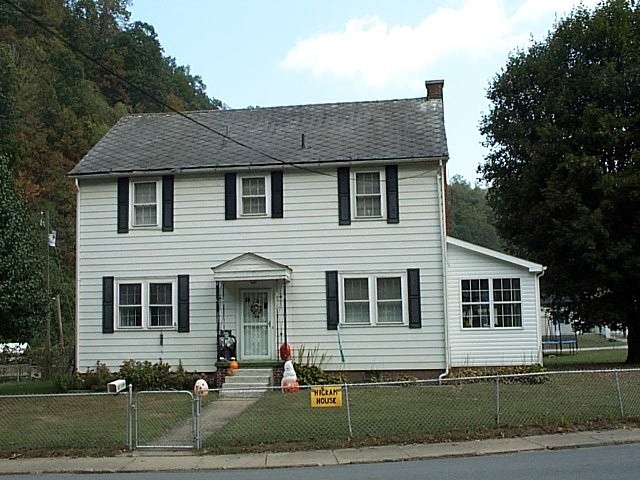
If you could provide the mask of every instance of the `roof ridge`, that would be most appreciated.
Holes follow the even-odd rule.
[[[198,110],[188,110],[180,112],[153,112],[131,113],[125,114],[120,117],[137,117],[170,116],[174,116],[194,114],[208,114],[214,112],[236,112],[272,110],[311,107],[323,107],[335,105],[353,105],[374,104],[400,102],[420,100],[429,101],[442,101],[439,99],[428,99],[425,97],[414,97],[410,98],[401,98],[381,100],[344,101],[334,102],[328,102],[301,104],[280,105],[263,107],[259,106],[249,106],[241,108],[218,109]]]

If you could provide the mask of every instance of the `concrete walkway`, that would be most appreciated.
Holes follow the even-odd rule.
[[[16,459],[0,459],[0,475],[14,474],[65,473],[98,473],[164,471],[180,471],[318,466],[396,461],[495,454],[542,450],[588,447],[632,443],[640,443],[640,428],[624,429],[530,436],[531,437],[496,439],[449,443],[395,445],[371,447],[290,452],[225,455],[195,455],[190,452],[136,452],[114,457],[92,458],[71,458],[67,457]]]
[[[206,438],[241,413],[249,406],[257,401],[259,397],[251,398],[220,398],[201,408],[200,425],[200,429],[202,438]],[[177,427],[171,430],[161,437],[156,439],[151,442],[152,445],[160,447],[164,446],[169,447],[193,444],[193,426],[191,420],[187,420]]]

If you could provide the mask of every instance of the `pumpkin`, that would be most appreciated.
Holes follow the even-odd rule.
[[[292,380],[284,379],[281,384],[282,392],[285,393],[295,393],[299,392],[299,384],[297,380]]]
[[[239,366],[238,362],[234,359],[230,362],[229,367],[229,372],[227,372],[231,375],[234,375],[236,370],[240,367]]]

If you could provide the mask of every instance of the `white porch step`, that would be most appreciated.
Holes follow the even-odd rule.
[[[251,397],[258,397],[265,393],[272,382],[272,369],[244,368],[240,368],[235,371],[234,375],[226,375],[224,383],[221,388],[220,393],[220,397],[238,397],[242,398]]]

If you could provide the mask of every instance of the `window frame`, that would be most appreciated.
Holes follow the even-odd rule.
[[[465,331],[470,331],[511,330],[519,330],[524,328],[523,321],[522,278],[510,276],[506,276],[486,277],[470,277],[460,278],[458,283],[459,289],[460,311],[460,328]],[[476,281],[481,282],[486,281],[488,289],[488,300],[468,301],[463,301],[463,281]],[[464,312],[467,305],[487,305],[488,309],[488,325],[473,326],[472,324],[465,326]],[[520,324],[506,326],[497,324],[498,319],[497,306],[514,305],[519,306],[519,314]],[[518,290],[509,289],[510,292],[518,291],[519,300],[515,301],[511,300],[495,300],[496,294],[495,281],[505,282],[503,281],[518,281]]]
[[[272,198],[271,181],[271,173],[252,173],[238,174],[236,177],[236,200],[237,218],[260,218],[271,217]],[[260,213],[245,213],[243,207],[243,200],[245,197],[243,190],[243,179],[260,178],[264,180],[265,194],[264,192],[265,206],[265,211]]]
[[[374,273],[368,272],[347,272],[338,274],[338,297],[339,319],[340,326],[353,327],[368,327],[372,326],[381,327],[387,327],[400,326],[405,327],[409,325],[408,284],[407,271],[387,271]],[[402,310],[401,318],[401,322],[386,322],[380,321],[378,313],[378,306],[380,301],[378,297],[378,279],[385,278],[400,278],[400,298]],[[346,321],[346,307],[345,292],[345,281],[353,279],[367,279],[369,322],[351,323]]]
[[[115,280],[114,304],[114,310],[116,317],[114,323],[115,329],[124,331],[131,330],[176,330],[178,326],[178,305],[177,278],[159,277],[157,278],[123,278]],[[140,325],[130,326],[123,326],[121,322],[120,306],[120,287],[123,285],[141,285],[141,320]],[[150,298],[151,284],[171,284],[171,325],[151,325],[152,320]],[[155,304],[152,306],[169,306],[169,304]]]
[[[162,202],[162,179],[153,177],[155,178],[143,178],[131,179],[129,183],[129,196],[130,200],[129,213],[129,227],[132,229],[157,229],[161,228]],[[135,194],[137,184],[143,184],[146,183],[155,183],[155,205],[156,209],[155,224],[136,224],[136,207],[138,206],[151,205],[151,203],[141,204],[137,204]]]
[[[367,221],[386,220],[387,216],[387,207],[386,203],[387,199],[386,184],[386,180],[385,167],[381,168],[367,168],[353,169],[350,175],[350,199],[352,216],[352,220],[357,221]],[[358,175],[367,174],[371,174],[372,173],[377,174],[379,181],[380,215],[372,215],[358,216],[357,201],[359,197],[371,197],[371,194],[357,194],[358,179]]]

